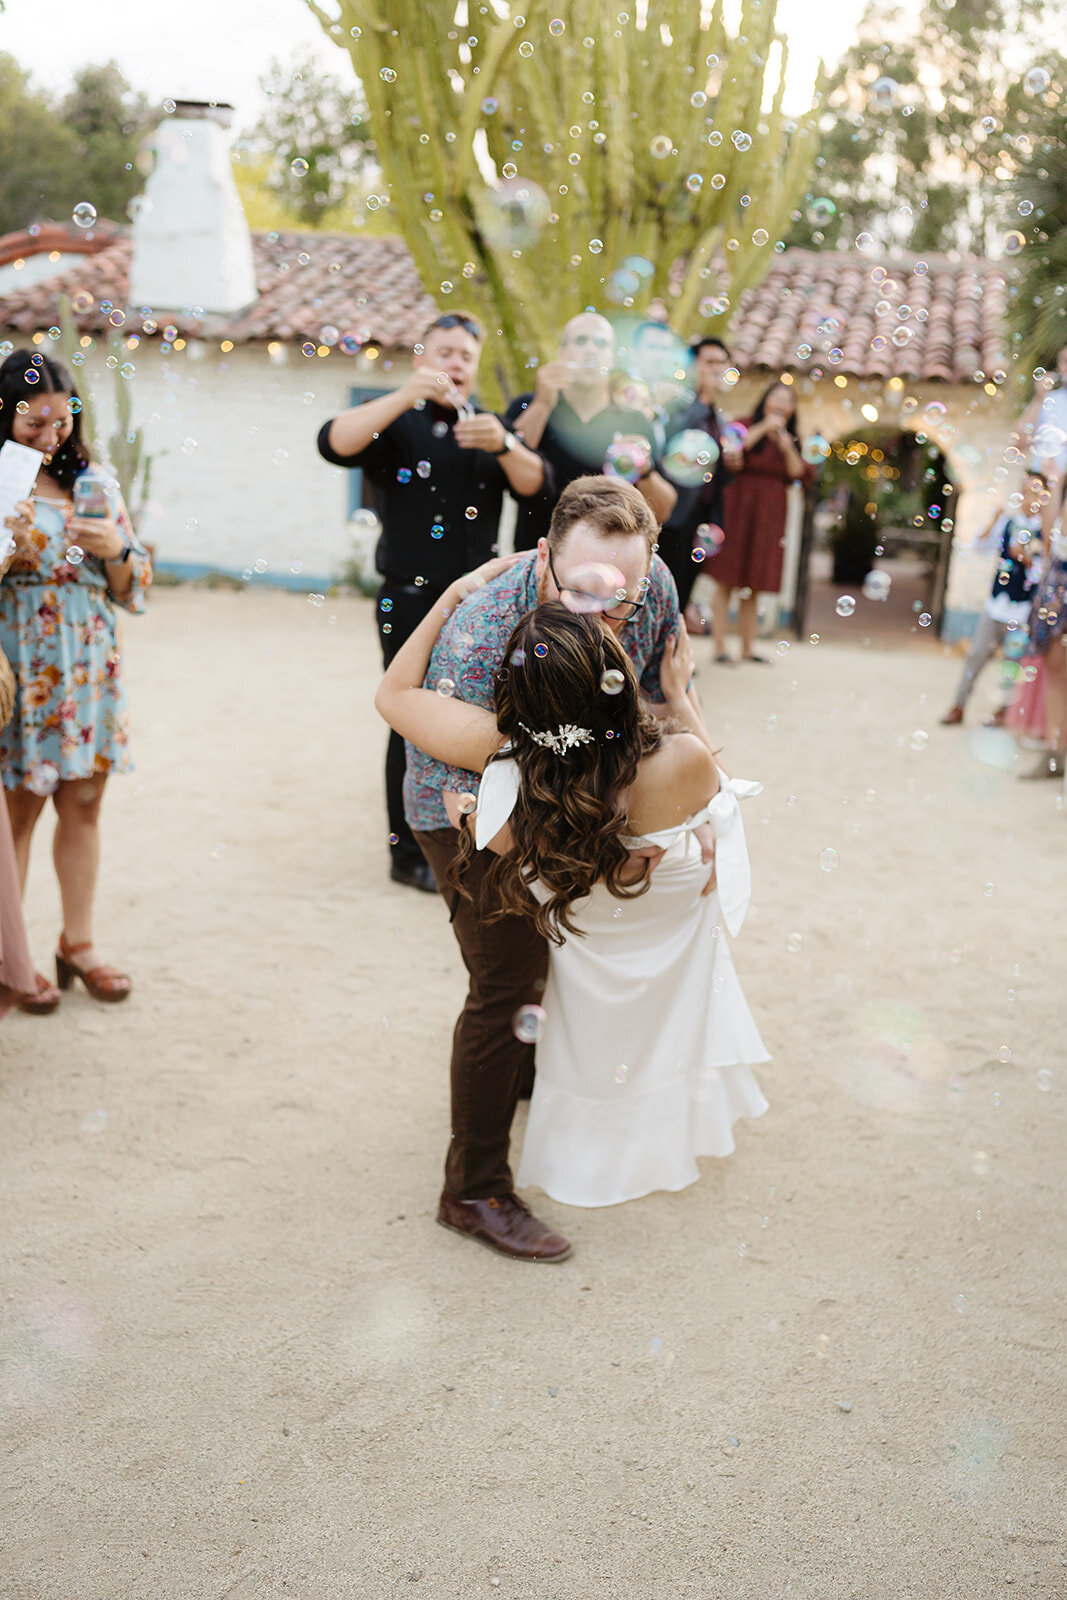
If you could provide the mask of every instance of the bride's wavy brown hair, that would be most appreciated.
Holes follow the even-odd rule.
[[[564,933],[581,933],[570,917],[570,907],[602,880],[612,894],[625,899],[645,893],[649,875],[635,884],[623,884],[619,875],[629,856],[620,836],[625,830],[627,793],[642,758],[659,747],[666,731],[662,721],[642,707],[635,669],[619,640],[594,617],[573,614],[559,602],[548,602],[527,613],[515,627],[495,679],[494,698],[498,727],[512,747],[491,758],[514,757],[520,774],[518,798],[509,824],[514,846],[508,855],[496,857],[488,877],[496,885],[498,906],[488,921],[510,914],[528,915],[544,937],[561,945]],[[561,754],[537,743],[531,734],[557,731],[569,725],[590,730],[594,738]],[[463,893],[463,871],[474,850],[470,829],[463,828],[454,883]],[[536,880],[550,893],[545,903],[536,902],[528,887]]]

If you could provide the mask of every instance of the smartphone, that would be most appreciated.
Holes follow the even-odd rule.
[[[106,493],[104,479],[86,470],[75,482],[73,488],[73,503],[75,515],[82,517],[92,517],[103,518],[109,516],[110,508]]]

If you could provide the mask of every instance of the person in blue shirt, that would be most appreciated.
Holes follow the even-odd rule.
[[[999,559],[990,594],[981,613],[952,705],[940,720],[944,726],[959,725],[963,720],[965,707],[979,673],[1001,647],[1009,631],[1026,629],[1039,576],[1041,511],[1049,491],[1043,474],[1031,471],[1025,479],[1020,509],[998,515],[974,546],[979,550],[995,549]],[[1002,725],[1007,707],[1002,705],[991,720],[992,725]]]

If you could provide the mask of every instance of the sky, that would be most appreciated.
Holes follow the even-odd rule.
[[[346,55],[328,40],[302,0],[184,0],[173,10],[140,0],[104,0],[104,5],[75,0],[8,0],[0,18],[0,50],[13,55],[41,86],[63,89],[79,65],[115,58],[131,84],[159,100],[168,97],[228,101],[236,106],[235,127],[247,127],[256,120],[263,102],[257,83],[274,55],[286,60],[307,46],[326,70],[343,77],[349,65]],[[793,112],[805,109],[821,50],[834,56],[848,47],[865,0],[820,0],[817,29],[812,26],[811,0],[778,0],[778,26],[790,39],[790,64],[787,105]]]

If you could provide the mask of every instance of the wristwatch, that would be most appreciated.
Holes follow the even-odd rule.
[[[504,443],[500,450],[489,453],[500,456],[515,449],[519,442],[517,435],[505,429],[504,438]]]

